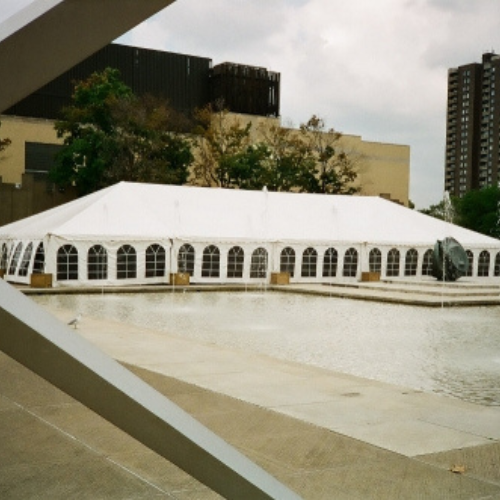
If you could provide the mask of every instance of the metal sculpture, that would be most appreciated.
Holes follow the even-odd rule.
[[[455,281],[468,273],[469,263],[466,252],[459,242],[453,238],[449,237],[442,240],[437,240],[433,250],[433,256],[432,275],[441,281]]]

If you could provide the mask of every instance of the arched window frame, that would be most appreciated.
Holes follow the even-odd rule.
[[[474,256],[472,251],[468,250],[466,250],[466,254],[468,259],[468,269],[466,274],[464,276],[471,277],[473,276],[474,266]]]
[[[22,242],[19,242],[15,247],[12,258],[11,259],[8,274],[13,276],[16,272],[19,261],[22,253],[23,247],[23,246]]]
[[[405,276],[416,276],[418,269],[418,252],[414,247],[406,251],[405,258]]]
[[[107,250],[101,245],[94,245],[88,250],[87,259],[87,276],[88,280],[104,280],[108,278],[108,257]]]
[[[18,275],[22,277],[26,277],[28,275],[29,265],[30,267],[31,258],[33,251],[33,244],[31,241],[26,247],[24,251],[18,271]]]
[[[400,254],[399,249],[393,248],[388,251],[387,257],[387,263],[386,276],[393,277],[399,276],[400,272]]]
[[[220,251],[218,247],[214,245],[210,245],[205,247],[203,251],[202,268],[202,277],[213,278],[220,278]]]
[[[323,259],[323,264],[322,277],[337,277],[338,261],[338,251],[334,248],[330,246],[325,252]]]
[[[186,273],[192,276],[194,275],[195,259],[195,250],[193,246],[189,244],[183,244],[179,250],[177,260],[177,269],[179,273]]]
[[[344,255],[343,276],[346,277],[356,277],[357,273],[358,263],[358,253],[356,249],[351,247],[346,251]]]
[[[137,278],[137,253],[135,248],[129,244],[125,244],[118,249],[117,254],[117,259],[116,264],[117,268],[117,279],[133,279]]]
[[[495,257],[494,274],[495,278],[496,277],[500,276],[500,252],[498,252]]]
[[[43,242],[40,242],[36,250],[33,265],[33,274],[40,274],[44,273],[45,267],[45,251]]]
[[[290,277],[294,277],[295,265],[296,259],[296,255],[295,250],[291,247],[285,247],[280,254],[280,273],[288,273]]]
[[[259,247],[252,252],[251,260],[250,273],[250,278],[267,278],[268,254],[266,249],[262,247]]]
[[[145,278],[163,277],[165,276],[166,266],[166,253],[165,249],[162,245],[156,244],[152,244],[146,249],[145,258]]]
[[[8,258],[8,247],[6,243],[3,243],[1,248],[0,261],[0,269],[5,271],[7,270]]]
[[[369,253],[369,271],[375,273],[381,273],[382,265],[382,254],[379,248],[372,248]]]
[[[302,256],[301,273],[301,277],[317,277],[317,264],[318,254],[316,250],[312,247],[308,247],[303,251]]]
[[[234,246],[229,250],[227,258],[227,278],[243,278],[244,262],[244,250],[239,246]]]
[[[422,276],[432,276],[433,266],[433,250],[431,249],[427,249],[424,254],[423,256],[422,265]]]
[[[488,277],[489,275],[490,259],[490,254],[486,249],[479,254],[478,261],[478,277]]]
[[[57,250],[57,280],[60,281],[77,280],[79,271],[78,266],[78,251],[75,246],[67,244],[69,245],[64,245]]]

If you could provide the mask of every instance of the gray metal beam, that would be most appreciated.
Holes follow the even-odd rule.
[[[298,499],[298,496],[231,446],[198,422],[172,402],[80,336],[73,330],[60,322],[13,287],[0,279],[0,349],[8,355],[94,411],[226,498],[249,499]]]
[[[2,71],[0,82],[0,113],[7,109],[134,27],[172,3],[175,0],[35,0],[32,4],[0,24],[0,67]]]

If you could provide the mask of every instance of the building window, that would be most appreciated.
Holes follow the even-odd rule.
[[[137,277],[137,254],[135,248],[130,245],[126,244],[118,249],[117,256],[117,279],[133,279]]]
[[[472,277],[473,275],[474,258],[473,254],[470,250],[466,250],[466,254],[468,259],[468,269],[466,275],[467,276]]]
[[[482,251],[479,256],[478,261],[478,276],[481,277],[488,277],[489,275],[490,255],[488,251]]]
[[[316,277],[317,259],[317,252],[314,248],[310,247],[303,251],[302,259],[301,276],[304,277]]]
[[[154,277],[165,277],[166,261],[166,253],[164,247],[158,244],[153,244],[146,249],[145,260],[145,278]]]
[[[189,244],[184,244],[179,250],[178,257],[178,261],[177,265],[179,273],[186,273],[192,276],[194,275],[195,255],[195,251],[193,247]]]
[[[25,277],[27,276],[33,250],[33,243],[30,242],[27,246],[24,252],[18,272],[18,275],[21,276]]]
[[[416,276],[417,272],[418,262],[418,253],[416,249],[410,249],[406,252],[405,261],[405,276]]]
[[[500,276],[500,253],[499,251],[496,255],[495,260],[494,272],[494,276],[496,277]]]
[[[244,258],[244,252],[242,248],[238,246],[235,246],[230,249],[228,253],[227,272],[228,278],[243,278]]]
[[[337,273],[338,257],[338,251],[334,248],[328,248],[324,254],[323,265],[323,277],[336,277]]]
[[[266,278],[267,274],[268,256],[267,250],[261,247],[260,247],[253,251],[251,259],[250,278]]]
[[[357,275],[358,257],[358,252],[353,248],[349,248],[346,252],[344,256],[343,277],[354,277]]]
[[[280,258],[280,272],[284,273],[288,273],[290,277],[294,277],[295,261],[296,256],[294,249],[290,247],[286,247],[281,251]]]
[[[397,249],[393,248],[388,252],[387,259],[387,273],[386,271],[387,276],[399,276],[400,258],[400,253]]]
[[[2,246],[0,258],[0,269],[5,270],[7,269],[8,255],[8,249],[7,244],[3,243]]]
[[[211,245],[204,249],[203,253],[202,270],[202,277],[217,278],[220,276],[220,252],[217,246]]]
[[[381,251],[377,248],[372,248],[374,249],[370,250],[369,257],[369,271],[372,272],[379,273],[381,272],[382,262],[382,256]]]
[[[11,260],[8,274],[13,275],[15,274],[18,263],[21,255],[23,245],[20,241],[15,248],[15,250],[13,256]]]
[[[423,257],[422,268],[422,275],[425,276],[432,276],[433,264],[433,250],[431,249],[427,249],[429,250],[426,250]]]
[[[54,164],[55,156],[62,150],[62,145],[30,142],[25,142],[25,172],[35,174],[48,174]]]
[[[107,252],[105,248],[100,245],[95,245],[89,249],[88,253],[87,274],[89,280],[98,280],[107,279],[108,275],[108,265]]]
[[[64,245],[58,249],[57,256],[57,281],[74,280],[78,280],[78,252],[76,248],[72,245]]]

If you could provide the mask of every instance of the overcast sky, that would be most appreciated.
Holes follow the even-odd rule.
[[[226,61],[265,67],[281,74],[281,114],[284,122],[298,125],[314,114],[323,117],[329,126],[347,134],[361,135],[364,140],[403,144],[411,146],[410,198],[421,209],[442,200],[443,192],[447,68],[481,60],[482,52],[500,49],[500,1],[495,0],[281,0],[178,0],[169,7],[118,40],[121,43],[211,58],[215,65]],[[27,4],[31,0],[3,0],[1,18]]]

